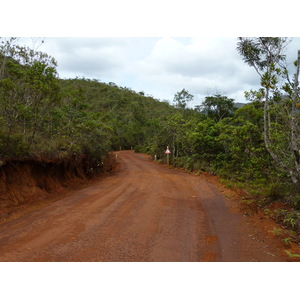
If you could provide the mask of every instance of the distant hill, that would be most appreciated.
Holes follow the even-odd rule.
[[[244,107],[247,103],[236,102],[235,104],[234,102],[234,107],[238,109],[239,108]]]

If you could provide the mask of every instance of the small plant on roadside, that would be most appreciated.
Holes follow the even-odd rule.
[[[280,183],[276,182],[278,183],[272,183],[268,188],[267,194],[268,198],[274,201],[279,200],[284,198],[286,191],[286,185],[282,184],[284,183]]]
[[[300,258],[300,255],[299,254],[295,254],[291,253],[287,250],[285,250],[285,253],[291,258]]]
[[[282,241],[285,245],[291,245],[292,244],[291,239],[291,237],[286,237],[288,238],[283,238]]]
[[[258,209],[257,204],[255,199],[250,198],[250,199],[247,197],[241,197],[241,203],[243,207],[244,211],[245,209],[246,214],[253,215],[251,214],[257,213]]]
[[[276,209],[274,210],[272,215],[276,222],[279,223],[283,223],[283,219],[284,220],[287,213],[287,210],[283,209]]]
[[[294,229],[298,230],[300,226],[300,212],[296,211],[292,211],[287,213],[283,221],[283,223],[289,227],[293,228]]]
[[[273,213],[272,212],[270,209],[264,209],[264,213],[269,216]]]
[[[275,226],[271,232],[275,235],[277,236],[282,234],[283,230],[280,228],[276,227]]]
[[[235,187],[234,183],[230,182],[227,181],[226,185],[224,186],[227,188],[234,188]],[[221,183],[222,183],[222,182],[221,181]]]

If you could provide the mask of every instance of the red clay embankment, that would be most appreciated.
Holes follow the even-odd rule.
[[[92,165],[87,166],[85,158],[74,156],[70,158],[58,159],[45,159],[35,160],[31,159],[25,160],[14,160],[8,161],[0,166],[0,222],[4,220],[11,215],[34,206],[45,204],[83,186],[89,182],[94,178],[111,170],[114,164],[114,160],[111,155],[107,157],[102,164]]]

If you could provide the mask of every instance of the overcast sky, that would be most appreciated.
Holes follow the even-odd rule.
[[[120,86],[130,88],[138,92],[142,91],[147,95],[151,95],[156,99],[172,101],[176,92],[180,91],[184,88],[194,95],[194,105],[200,104],[206,96],[220,93],[234,99],[238,102],[245,102],[244,91],[258,88],[260,80],[254,69],[245,64],[236,50],[237,37],[202,37],[187,38],[164,37],[154,38],[150,37],[140,38],[62,38],[47,37],[44,44],[37,49],[47,53],[56,59],[58,63],[58,70],[60,78],[69,78],[82,77],[99,80],[106,83],[113,82]],[[288,61],[292,62],[296,59],[297,51],[300,47],[300,38],[294,38],[287,48]],[[31,46],[38,46],[39,42],[37,38],[30,39],[26,42]]]
[[[103,1],[85,0],[84,2],[53,0],[50,5],[41,6],[39,0],[17,1],[4,2],[0,22],[0,36],[16,36],[29,37],[47,36],[44,43],[38,50],[48,53],[57,60],[59,76],[63,78],[83,77],[107,82],[113,82],[120,86],[125,86],[138,92],[142,91],[146,94],[158,99],[172,101],[175,94],[184,88],[194,95],[194,105],[200,104],[206,96],[220,93],[234,99],[238,102],[245,102],[244,91],[259,88],[259,78],[255,71],[244,63],[236,50],[237,36],[298,36],[298,9],[289,9],[289,14],[284,14],[281,5],[270,5],[269,1],[254,0],[247,6],[236,0],[212,0],[204,3],[194,0],[177,1],[173,0],[155,0],[148,2],[137,0],[124,0]],[[300,38],[294,38],[288,49],[288,61],[292,62],[296,59],[297,51],[300,47]],[[285,0],[286,7],[294,7],[295,1]],[[11,15],[12,10],[14,18],[13,23]],[[33,43],[29,38],[29,44]]]

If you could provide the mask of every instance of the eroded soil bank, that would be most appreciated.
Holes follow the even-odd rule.
[[[40,205],[42,206],[59,198],[72,191],[77,190],[92,182],[96,178],[102,177],[114,168],[115,162],[113,155],[109,155],[102,163],[94,163],[88,162],[86,158],[73,156],[68,158],[47,160],[48,159],[32,160],[34,159],[8,161],[0,167],[0,223],[15,214],[21,211],[30,209],[31,207]]]

